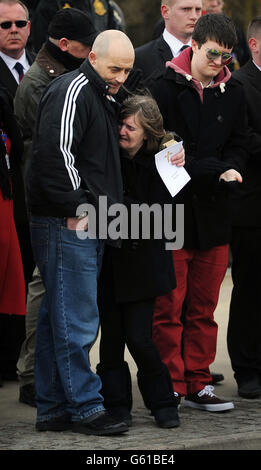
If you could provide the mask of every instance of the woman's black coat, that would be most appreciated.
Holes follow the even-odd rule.
[[[135,240],[128,239],[123,240],[121,248],[106,247],[100,281],[100,286],[102,290],[104,283],[110,282],[115,300],[119,303],[144,300],[168,293],[176,287],[176,283],[171,251],[165,249],[165,239],[141,239]],[[156,203],[170,202],[170,196],[158,174],[155,165],[154,155],[146,155],[142,148],[132,160],[122,156],[122,170],[125,199],[125,204],[130,211],[131,203],[139,204],[146,203],[149,205]]]

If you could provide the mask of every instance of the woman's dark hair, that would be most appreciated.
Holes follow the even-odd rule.
[[[235,26],[232,20],[228,17],[222,13],[220,14],[207,14],[200,17],[196,24],[192,37],[197,43],[199,47],[200,47],[209,40],[212,40],[225,47],[231,49],[236,44],[237,40],[237,36]]]
[[[122,122],[122,120],[132,115],[136,115],[138,117],[140,125],[141,125],[145,133],[147,139],[145,142],[145,151],[148,153],[156,153],[159,148],[159,143],[164,136],[165,135],[165,131],[163,127],[163,119],[158,106],[154,98],[149,95],[133,95],[124,100],[122,105],[120,118]]]

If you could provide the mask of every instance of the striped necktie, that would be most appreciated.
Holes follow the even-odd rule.
[[[18,62],[17,62],[14,67],[18,73],[19,75],[19,82],[21,82],[21,81],[24,76],[24,68],[22,64]]]

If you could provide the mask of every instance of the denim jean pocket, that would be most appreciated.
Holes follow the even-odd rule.
[[[44,223],[36,222],[30,222],[30,226],[32,246],[34,255],[35,261],[40,270],[41,270],[44,265],[48,262],[48,258],[49,246],[48,248],[49,240],[49,225]]]
[[[88,230],[76,230],[70,229],[65,225],[66,226],[61,226],[61,233],[62,241],[66,243],[66,242],[76,244],[74,245],[79,245],[89,238],[88,234]]]

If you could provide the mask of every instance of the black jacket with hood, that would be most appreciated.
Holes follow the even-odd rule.
[[[183,139],[186,153],[186,168],[192,179],[176,197],[176,202],[184,204],[185,210],[185,248],[206,249],[228,243],[230,238],[231,220],[229,189],[229,183],[219,183],[219,176],[228,169],[238,170],[244,178],[244,171],[247,158],[246,103],[243,87],[231,77],[230,72],[226,66],[214,79],[209,87],[203,88],[200,82],[191,76],[191,48],[187,48],[178,57],[167,63],[167,71],[150,82],[149,86],[158,104],[164,119],[165,130],[174,131]]]

